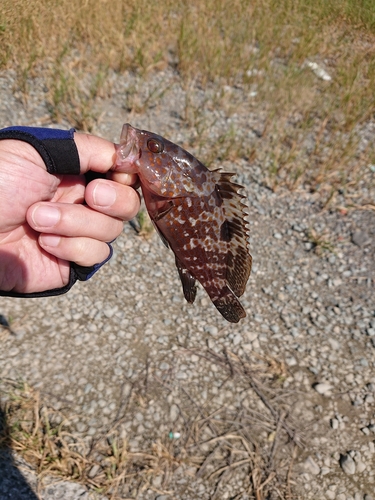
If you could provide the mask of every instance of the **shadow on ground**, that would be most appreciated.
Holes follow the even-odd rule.
[[[11,446],[10,432],[8,427],[4,411],[0,406],[0,498],[3,500],[38,500],[38,498],[16,464],[12,453]]]

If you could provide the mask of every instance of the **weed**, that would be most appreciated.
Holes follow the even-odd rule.
[[[243,401],[238,408],[207,401],[203,404],[193,387],[186,387],[172,376],[170,380],[151,377],[148,385],[141,372],[134,391],[134,398],[129,399],[123,416],[117,419],[93,439],[74,432],[64,412],[53,409],[38,392],[25,384],[1,380],[2,413],[5,418],[0,424],[0,445],[15,450],[33,465],[39,476],[39,485],[47,474],[79,482],[111,499],[122,498],[139,498],[146,489],[162,494],[172,495],[176,488],[176,470],[183,471],[195,481],[200,478],[213,493],[211,498],[221,498],[227,483],[231,484],[233,494],[239,495],[245,491],[259,499],[265,498],[273,491],[284,491],[291,488],[290,481],[292,462],[288,456],[279,461],[276,454],[277,448],[282,445],[284,454],[288,440],[298,447],[300,439],[287,412],[282,397],[280,379],[286,372],[284,364],[271,358],[242,358],[230,351],[216,352],[209,349],[190,350],[180,349],[174,356],[183,359],[194,354],[206,368],[209,363],[216,366],[217,381],[228,390],[231,382],[241,385]],[[165,434],[137,451],[131,450],[121,429],[135,411],[139,411],[139,396],[149,400],[156,392],[165,390],[168,395],[175,385],[181,393],[180,420],[172,424],[182,431],[178,438],[172,439]]]
[[[334,244],[330,240],[327,232],[318,233],[317,231],[312,228],[307,232],[308,241],[312,244],[312,248],[316,254],[320,256],[326,251],[334,253]]]
[[[142,208],[138,213],[136,217],[131,221],[131,225],[138,234],[140,236],[147,238],[151,236],[154,230],[154,226],[148,214],[147,210]]]
[[[146,210],[140,210],[137,216],[139,224],[139,233],[137,233],[141,236],[148,237],[154,232],[154,227],[152,222]]]

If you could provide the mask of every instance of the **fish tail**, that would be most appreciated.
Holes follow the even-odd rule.
[[[246,312],[237,298],[229,288],[230,287],[225,286],[221,291],[221,296],[217,299],[213,300],[214,305],[226,320],[233,323],[237,323],[242,318],[246,317]]]

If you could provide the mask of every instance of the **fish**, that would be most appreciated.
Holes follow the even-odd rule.
[[[244,195],[239,192],[244,187],[231,181],[233,173],[222,172],[221,169],[210,170],[191,154],[179,146],[155,133],[133,127],[129,124],[124,124],[117,149],[114,170],[138,175],[143,196],[148,213],[164,244],[174,252],[176,265],[181,282],[185,299],[191,304],[195,301],[197,290],[196,281],[200,282],[217,309],[227,321],[234,323],[245,317],[246,313],[238,298],[243,295],[251,272],[252,260],[249,249],[249,232],[245,210]]]

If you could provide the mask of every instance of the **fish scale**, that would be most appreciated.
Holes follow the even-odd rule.
[[[192,155],[181,147],[154,133],[137,129],[126,123],[123,128],[117,152],[116,170],[129,173],[136,173],[139,177],[144,200],[151,219],[163,241],[175,253],[176,265],[181,280],[185,299],[192,304],[196,296],[196,279],[202,284],[213,303],[226,320],[236,323],[247,315],[238,299],[244,292],[251,270],[252,259],[248,247],[248,230],[244,210],[246,206],[243,202],[244,196],[239,193],[241,186],[231,181],[232,173],[225,173],[218,170],[210,171]]]

